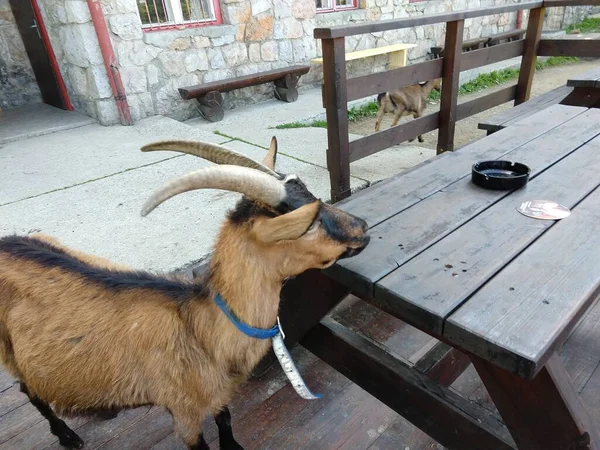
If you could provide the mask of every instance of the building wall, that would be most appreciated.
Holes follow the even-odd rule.
[[[133,118],[137,120],[150,115],[161,114],[182,120],[198,115],[195,101],[182,101],[177,88],[297,64],[307,64],[311,59],[321,55],[320,42],[313,38],[313,29],[318,27],[441,13],[453,10],[470,9],[508,3],[513,0],[427,0],[416,2],[405,0],[360,0],[360,10],[317,14],[314,0],[221,0],[223,25],[143,32],[135,0],[102,0],[103,10],[106,16]],[[51,37],[76,108],[81,110],[107,124],[118,123],[118,116],[85,0],[38,0],[42,5]],[[432,46],[443,45],[445,24],[428,26],[349,37],[346,41],[347,52],[402,42],[416,43],[417,47],[408,52],[409,62],[423,61]],[[465,39],[507,31],[515,28],[516,13],[465,20]],[[225,95],[225,107],[230,108],[270,98],[274,88],[270,84],[233,91]],[[388,59],[386,55],[348,64],[348,73],[354,75],[385,69]],[[314,64],[309,73],[301,78],[301,86],[311,86],[321,81],[322,68]],[[564,24],[573,19],[575,15],[570,14]]]
[[[589,13],[594,8],[588,7],[561,7],[557,8],[546,8],[546,17],[544,25],[544,30],[551,31],[558,31],[565,28],[569,25],[581,22]]]
[[[44,21],[70,97],[75,109],[98,119],[105,124],[118,123],[118,115],[106,73],[96,34],[94,29],[86,0],[37,0],[41,10]],[[113,3],[120,4],[118,0]]]
[[[32,103],[38,103],[42,101],[41,95],[22,40],[20,35],[8,0],[0,0],[0,108],[5,109]]]

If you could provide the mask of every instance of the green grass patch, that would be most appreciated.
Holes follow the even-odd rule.
[[[572,31],[577,29],[582,33],[589,33],[600,32],[600,18],[585,18],[582,22],[568,26],[566,30],[567,33],[571,33]]]
[[[572,64],[580,61],[578,57],[572,57],[554,56],[550,57],[543,61],[537,61],[536,66],[536,70],[542,70],[548,67],[561,66],[561,65]]]
[[[301,128],[310,127],[327,128],[327,124],[326,120],[317,120],[310,122],[296,122],[281,124],[274,127],[274,128],[279,129],[288,129]]]
[[[458,95],[460,96],[474,93],[499,85],[503,84],[518,78],[520,70],[508,68],[502,70],[481,74],[474,79],[466,83],[462,84],[459,88]],[[436,103],[440,101],[440,92],[434,90],[429,94],[428,101]]]
[[[370,102],[357,107],[353,107],[348,110],[348,120],[351,122],[355,122],[360,120],[364,118],[375,117],[377,113],[379,107],[377,102]]]

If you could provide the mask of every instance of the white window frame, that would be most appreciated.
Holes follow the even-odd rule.
[[[185,20],[180,0],[135,0],[139,3],[153,3],[157,4],[162,3],[164,7],[167,18],[167,22],[158,22],[147,24],[142,24],[142,28],[146,31],[169,29],[190,26],[201,26],[218,24],[222,23],[220,7],[217,0],[210,0],[207,2],[210,8],[209,12],[210,18],[202,20]]]
[[[317,7],[317,13],[325,13],[342,11],[358,9],[358,0],[352,0],[352,5],[337,5],[335,0],[320,0],[324,3],[327,3],[327,6]]]

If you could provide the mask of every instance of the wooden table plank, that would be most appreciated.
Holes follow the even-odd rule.
[[[539,198],[551,198],[571,208],[600,183],[597,175],[600,171],[600,137],[565,158],[531,181],[526,187],[506,197],[378,282],[375,288],[375,302],[391,312],[397,312],[401,318],[427,331],[441,334],[445,318],[464,302],[472,293],[482,286],[549,227],[554,222],[533,220],[518,213],[515,208],[524,200]],[[465,187],[462,192],[468,195],[470,190]],[[541,153],[544,147],[538,147]]]
[[[569,79],[566,86],[579,87],[600,88],[600,66],[586,72]]]
[[[401,173],[366,190],[360,191],[349,198],[335,204],[346,211],[364,218],[372,227],[445,187],[470,174],[472,162],[483,157],[494,159],[498,158],[512,150],[536,138],[563,123],[584,112],[585,108],[560,105],[555,105],[518,123],[511,131],[501,131],[483,140],[472,143],[455,152],[449,152],[431,159],[405,172]]]
[[[371,229],[371,243],[359,256],[340,262],[326,273],[347,285],[356,293],[370,298],[374,296],[373,285],[415,256],[497,201],[509,194],[505,192],[496,192],[484,190],[472,185],[469,175]],[[532,169],[532,179],[542,170],[599,133],[600,110],[590,110],[581,115],[582,120],[566,122],[538,139],[522,146],[504,156],[513,160],[517,160],[529,165]],[[464,162],[464,170],[470,172],[470,167],[476,160],[472,159]],[[487,159],[491,156],[480,156]]]
[[[554,103],[558,103],[571,92],[574,88],[564,85],[533,98],[500,114],[494,116],[478,124],[479,129],[491,131],[497,131],[511,124],[513,124],[535,113],[549,105]]]
[[[600,221],[600,189],[597,189],[574,208],[571,216],[555,225],[470,299],[448,319],[444,332],[445,337],[463,348],[505,369],[524,377],[534,377],[554,351],[556,346],[561,344],[581,316],[600,293],[600,236],[597,232],[597,225]],[[575,174],[580,184],[585,184],[584,178],[591,177],[596,185],[600,184],[600,157],[600,139],[596,139],[595,145],[588,145],[568,160],[588,150],[589,167]],[[529,219],[533,228],[535,219]],[[560,182],[555,175],[554,180]]]

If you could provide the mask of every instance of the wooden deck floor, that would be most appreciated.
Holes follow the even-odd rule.
[[[444,448],[384,405],[362,390],[298,345],[291,353],[311,390],[324,394],[324,399],[310,402],[299,399],[278,367],[272,369],[260,379],[253,379],[246,384],[231,406],[234,434],[246,450],[261,449],[279,449],[410,450],[440,449]],[[122,412],[114,420],[79,419],[67,421],[86,442],[86,449],[128,449],[179,450],[185,448],[173,433],[172,421],[169,414],[157,408],[139,408]],[[42,417],[19,391],[19,386],[4,373],[0,371],[0,450],[61,449]],[[562,348],[562,355],[571,376],[585,403],[596,420],[600,421],[600,307],[596,306]],[[409,359],[430,340],[428,336],[357,299],[349,298],[333,314],[337,320],[374,338],[402,357]],[[495,409],[475,371],[470,366],[452,386],[455,391],[491,410]],[[208,419],[205,426],[205,436],[212,450],[218,448],[216,425]]]

